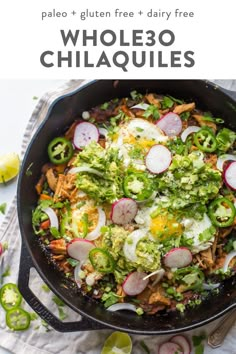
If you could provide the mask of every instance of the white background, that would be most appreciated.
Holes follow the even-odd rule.
[[[117,2],[103,0],[97,1],[89,0],[85,2],[74,0],[67,1],[63,0],[37,1],[27,0],[15,1],[2,1],[0,17],[1,52],[0,61],[0,78],[42,78],[46,79],[51,78],[61,79],[78,78],[146,78],[203,78],[207,77],[223,79],[231,79],[236,78],[235,24],[236,0],[223,1],[219,0],[192,1],[186,0],[151,0],[143,2],[121,0]],[[76,47],[70,46],[64,48],[59,29],[69,30],[81,29],[98,30],[111,29],[116,30],[125,29],[127,34],[130,35],[132,29],[155,30],[158,35],[161,30],[170,29],[175,33],[176,39],[172,47],[164,47],[157,45],[148,49],[165,50],[168,58],[168,50],[194,50],[196,65],[192,68],[139,68],[130,67],[129,72],[125,73],[119,68],[65,68],[44,68],[40,63],[39,58],[41,53],[46,50],[56,51],[61,50],[84,50],[80,45]],[[78,15],[72,16],[71,11],[81,12],[87,9],[114,12],[115,8],[125,11],[133,11],[137,14],[134,18],[92,18],[82,21]],[[149,18],[137,15],[139,10],[147,13],[151,8],[155,11],[173,11],[177,8],[183,11],[194,12],[194,18],[177,18],[171,17],[167,22],[165,18]],[[41,18],[42,11],[50,12],[54,10],[69,13],[67,18],[48,18],[42,22]],[[89,47],[91,61],[96,62],[103,47]],[[114,46],[105,48],[108,56],[119,49],[130,51],[134,48]],[[139,50],[143,47],[135,47]]]

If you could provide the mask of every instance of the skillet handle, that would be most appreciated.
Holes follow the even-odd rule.
[[[29,283],[30,269],[34,266],[25,245],[22,245],[19,274],[18,279],[18,286],[20,291],[22,295],[26,301],[37,314],[54,329],[60,332],[64,332],[83,331],[105,329],[106,327],[101,324],[83,317],[82,317],[81,321],[73,322],[62,322],[48,310],[34,294],[29,287]]]

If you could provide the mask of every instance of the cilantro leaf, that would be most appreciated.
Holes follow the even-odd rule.
[[[6,211],[7,203],[2,203],[0,206],[0,213],[5,214]]]

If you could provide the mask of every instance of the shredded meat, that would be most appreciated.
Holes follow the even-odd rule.
[[[213,249],[209,248],[208,249],[201,252],[200,253],[201,259],[203,263],[204,263],[207,268],[212,268],[212,267],[214,263],[212,255],[212,250]]]
[[[63,261],[58,261],[58,263],[59,269],[65,273],[67,273],[71,272],[73,268],[72,267],[67,260],[61,260]]]
[[[58,178],[56,177],[52,168],[49,168],[46,173],[46,178],[49,186],[52,191],[55,191],[56,189],[57,184],[58,180]]]
[[[225,238],[232,232],[233,228],[233,226],[231,226],[227,228],[223,228],[219,230],[219,237],[221,238]]]
[[[207,163],[211,164],[212,168],[216,169],[217,157],[217,155],[215,154],[209,154],[205,157],[204,161]]]
[[[195,104],[193,101],[193,103],[178,105],[174,108],[173,112],[177,114],[180,114],[184,112],[190,112],[195,109]]]
[[[202,115],[198,115],[197,114],[193,115],[193,116],[199,124],[201,126],[207,126],[211,128],[212,128],[213,131],[216,132],[217,128],[215,123],[213,122],[211,122],[204,120]]]
[[[151,295],[148,302],[149,304],[153,304],[166,306],[170,306],[171,300],[163,295],[163,290],[161,286],[158,286],[157,290],[153,293]]]
[[[43,189],[43,185],[46,179],[44,174],[42,174],[35,187],[36,190],[38,195],[39,195],[41,194]]]
[[[148,93],[145,97],[149,104],[151,104],[157,106],[159,108],[161,108],[161,105],[160,100],[155,97],[154,94],[149,93],[149,95]]]
[[[67,254],[66,247],[66,243],[64,239],[59,239],[51,241],[48,247],[54,255],[55,254],[61,255],[65,255]]]
[[[55,189],[54,200],[55,201],[60,201],[65,199],[69,199],[71,202],[74,201],[75,201],[76,197],[78,191],[75,185],[75,182],[76,176],[72,174],[64,175],[60,174],[58,178],[57,184]]]

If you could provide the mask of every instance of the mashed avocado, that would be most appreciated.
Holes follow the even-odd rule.
[[[210,164],[204,162],[202,152],[191,152],[188,156],[175,155],[171,164],[167,172],[163,173],[163,176],[157,178],[158,189],[168,196],[172,209],[177,210],[188,207],[191,207],[193,204],[200,203],[204,206],[209,200],[214,198],[218,194],[221,184],[221,175],[219,171],[212,168]]]
[[[100,173],[102,173],[102,177],[100,177],[96,174],[84,172],[80,172],[77,176],[76,184],[77,188],[83,191],[96,201],[99,203],[107,202],[111,203],[120,198],[123,192],[122,185],[122,160],[118,156],[118,149],[112,148],[108,148],[105,150],[97,143],[93,141],[82,150],[77,156],[73,166],[86,166],[94,169]]]
[[[145,272],[152,272],[160,268],[160,253],[158,249],[158,243],[152,240],[147,237],[145,237],[138,242],[136,249],[136,254],[137,258],[136,262],[132,262],[125,258],[123,251],[125,241],[130,233],[123,228],[119,226],[110,226],[103,235],[103,246],[107,248],[115,260],[117,265],[114,275],[118,283],[122,283],[126,275],[131,272],[138,269]]]

